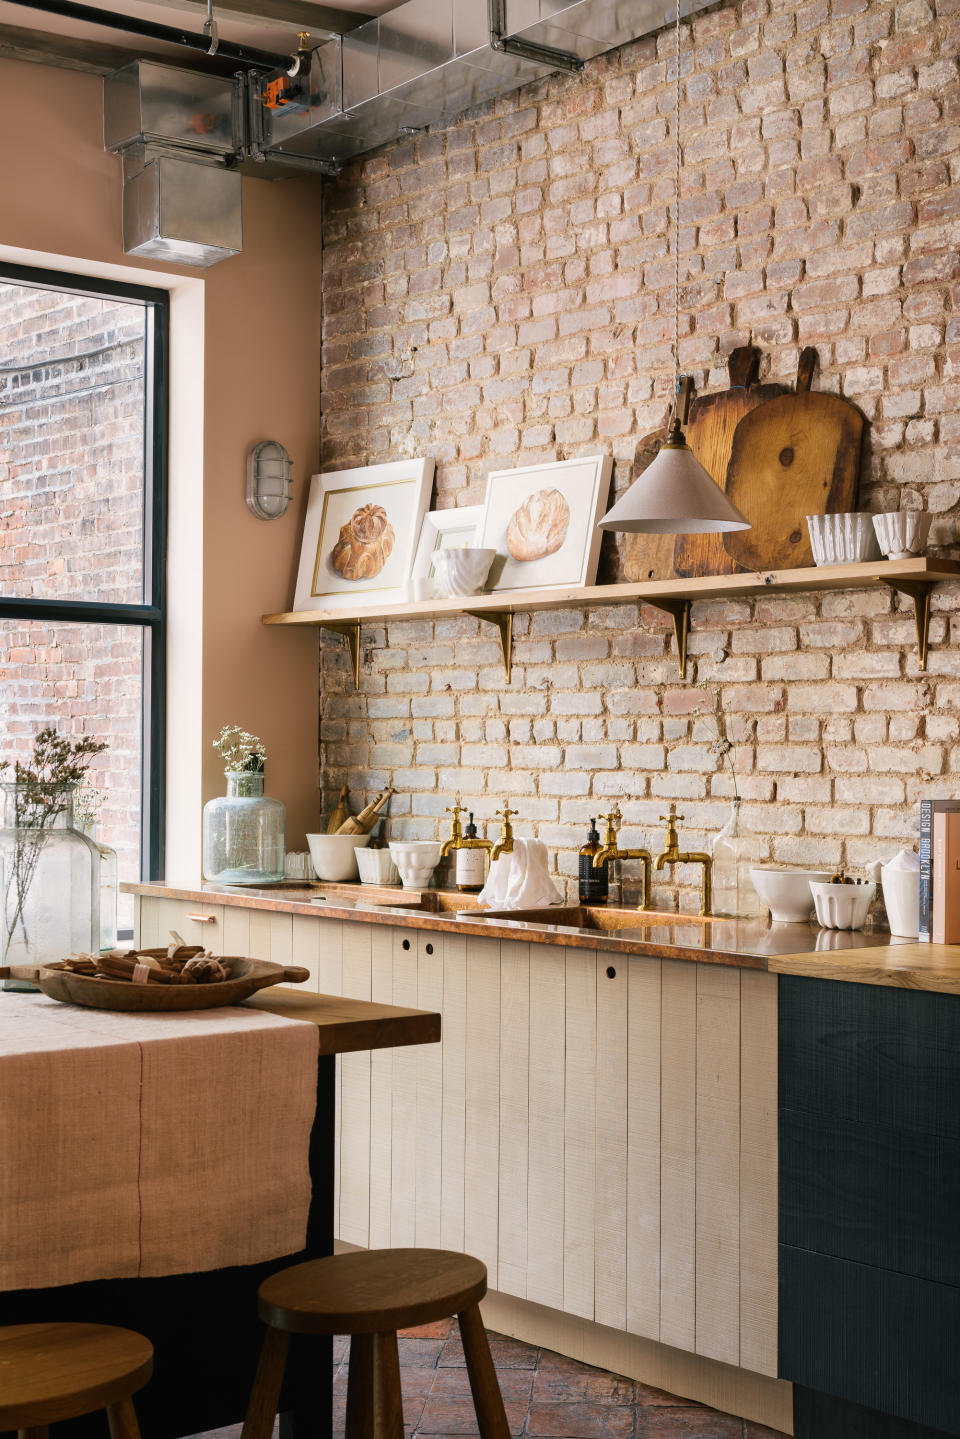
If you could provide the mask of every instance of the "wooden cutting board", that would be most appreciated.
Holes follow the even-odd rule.
[[[727,390],[699,396],[692,403],[686,431],[687,445],[722,490],[726,488],[726,480],[736,427],[741,419],[766,401],[784,394],[784,386],[773,383],[756,385],[760,354],[754,347],[744,346],[731,351],[728,363],[730,386]],[[675,536],[674,567],[677,576],[695,577],[735,572],[736,564],[725,550],[721,534],[691,534]]]
[[[796,392],[772,399],[742,418],[736,429],[726,480],[726,494],[752,523],[751,529],[723,535],[724,550],[737,566],[749,570],[786,569],[814,564],[806,520],[808,515],[851,511],[855,508],[864,420],[857,408],[835,395],[811,392],[810,387],[818,352],[809,346],[801,352]]]
[[[689,448],[723,489],[737,422],[746,414],[766,400],[785,393],[779,384],[754,385],[759,363],[759,352],[752,347],[740,347],[731,353],[728,363],[731,389],[693,398],[685,431]],[[684,535],[626,534],[621,545],[621,561],[625,579],[632,582],[686,576],[731,573],[737,567],[724,549],[719,535]],[[636,474],[638,478],[653,460],[667,436],[666,426],[642,438],[637,447]]]

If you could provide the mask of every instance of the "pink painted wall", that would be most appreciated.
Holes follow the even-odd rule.
[[[268,790],[288,805],[288,848],[304,848],[303,834],[318,821],[316,635],[264,629],[259,616],[291,605],[308,477],[318,467],[320,353],[319,332],[320,290],[320,187],[313,179],[275,182],[244,180],[244,249],[241,255],[206,271],[149,264],[121,252],[121,163],[102,146],[102,83],[97,76],[0,60],[0,244],[59,256],[68,271],[71,259],[128,266],[141,272],[148,269],[203,278],[203,396],[202,596],[196,617],[202,639],[201,726],[183,724],[190,753],[181,758],[203,776],[188,822],[198,828],[202,801],[222,790],[222,775],[210,743],[223,723],[238,723],[264,737],[268,751]],[[295,501],[284,518],[266,523],[253,518],[244,503],[244,464],[249,446],[267,437],[282,440],[294,461]],[[177,764],[178,713],[169,715],[172,763]],[[185,849],[195,852],[196,829],[184,839]]]

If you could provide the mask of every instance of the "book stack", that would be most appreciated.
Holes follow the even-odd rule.
[[[920,860],[919,941],[951,944],[960,942],[960,800],[922,800],[919,851]]]

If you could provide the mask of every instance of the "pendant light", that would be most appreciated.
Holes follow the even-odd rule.
[[[681,157],[680,134],[680,0],[677,0],[675,36],[676,84],[675,124],[676,186],[674,229],[675,272],[674,405],[668,436],[654,461],[598,523],[601,530],[674,534],[726,532],[751,528],[750,522],[733,505],[686,444],[683,432],[692,393],[692,381],[679,375],[680,195]]]

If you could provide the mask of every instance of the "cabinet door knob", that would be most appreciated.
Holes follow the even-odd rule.
[[[215,924],[217,920],[215,915],[195,914],[186,914],[186,920],[204,924]]]

